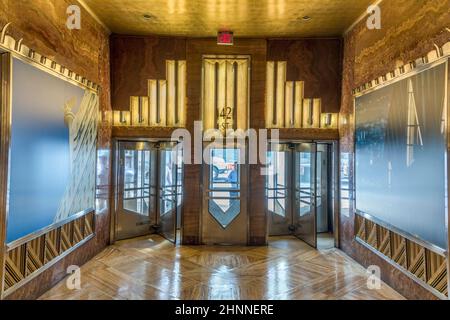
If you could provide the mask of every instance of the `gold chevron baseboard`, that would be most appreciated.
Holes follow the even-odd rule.
[[[17,241],[8,247],[5,261],[4,296],[5,297],[47,269],[68,254],[92,238],[95,232],[95,211],[89,211],[74,216],[61,223],[34,235]]]
[[[408,238],[359,214],[355,214],[355,239],[374,251],[394,265],[422,284],[425,288],[429,289],[439,297],[444,299],[448,297],[447,257],[442,253],[435,252]]]

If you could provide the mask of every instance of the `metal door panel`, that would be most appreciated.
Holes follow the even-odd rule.
[[[168,240],[174,243],[176,242],[177,216],[179,205],[179,185],[178,178],[179,180],[180,151],[177,147],[177,143],[161,143],[159,146],[158,158],[159,165],[158,208],[159,226],[158,233]]]
[[[141,142],[118,142],[118,149],[117,188],[116,219],[116,240],[131,238],[146,235],[153,232],[152,225],[156,223],[156,209],[154,205],[155,189],[155,181],[152,181],[152,172],[156,164],[156,153],[151,143]]]
[[[295,235],[308,244],[316,248],[317,246],[317,225],[316,202],[317,185],[315,177],[317,176],[316,173],[317,160],[316,153],[317,147],[315,143],[301,143],[296,146],[295,157],[294,179],[295,184],[294,189],[295,195],[294,204],[295,206],[293,219],[295,227]]]
[[[329,231],[329,191],[328,187],[329,183],[328,178],[328,150],[329,146],[326,144],[318,144],[317,147],[317,195],[316,199],[317,215],[317,233],[325,233]]]
[[[290,144],[277,144],[271,146],[268,157],[269,163],[268,174],[266,178],[266,191],[267,207],[269,219],[269,236],[277,236],[288,235],[292,233],[292,182],[293,154]]]
[[[247,195],[247,166],[236,164],[239,160],[235,158],[245,155],[245,147],[236,147],[210,146],[205,151],[209,158],[209,161],[203,165],[204,178],[203,189],[204,197],[202,215],[202,243],[209,245],[246,245],[248,241],[248,223],[247,204],[245,200]],[[229,155],[221,158],[226,162],[221,164],[221,159],[218,153],[227,154]],[[236,173],[235,178],[230,179],[233,170]]]

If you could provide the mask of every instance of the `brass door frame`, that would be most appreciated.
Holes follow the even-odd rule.
[[[6,236],[7,226],[7,218],[8,214],[7,210],[7,193],[9,182],[9,178],[8,177],[10,148],[11,130],[12,100],[12,57],[10,53],[4,53],[0,52],[0,189],[2,192],[0,195],[0,301],[4,295],[4,281],[5,263],[7,252]]]

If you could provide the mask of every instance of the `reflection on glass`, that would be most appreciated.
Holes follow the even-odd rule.
[[[313,160],[312,153],[304,152],[296,152],[296,161],[297,167],[295,179],[297,201],[301,202],[300,203],[299,210],[299,216],[303,216],[307,215],[311,212],[312,206],[312,179],[311,181],[312,162]]]
[[[324,196],[321,191],[324,186],[322,185],[323,181],[322,176],[322,162],[325,160],[323,159],[324,155],[322,151],[317,151],[316,156],[317,154],[317,166],[316,187],[317,192],[316,197],[316,205],[318,209],[318,211],[321,209],[326,209],[324,208],[320,208],[322,205],[323,196]]]
[[[131,211],[141,215],[148,216],[149,212],[150,173],[151,159],[149,150],[125,150],[124,177],[124,185],[123,206],[125,210]]]
[[[268,210],[282,217],[286,216],[287,191],[288,185],[287,177],[286,156],[286,152],[272,151],[268,153],[267,159],[268,163],[268,173],[266,181],[266,196],[268,203]]]
[[[341,211],[340,209],[341,214],[347,217],[350,217],[350,203],[351,199],[350,180],[350,173],[351,157],[350,153],[341,153],[340,176],[340,184],[341,202],[340,200],[341,206]]]
[[[107,149],[99,149],[97,153],[97,175],[96,179],[97,183],[96,192],[96,209],[97,213],[101,213],[108,209],[109,195],[109,174],[110,166],[109,168],[110,158],[110,151]]]
[[[446,65],[442,64],[424,72],[365,95],[356,100],[356,201],[357,209],[373,216],[402,230],[443,248],[447,248],[447,242],[445,218],[445,156],[446,152],[445,133],[446,102],[445,97],[445,83]]]
[[[209,155],[210,171],[209,175],[210,179],[209,183],[211,192],[210,191],[209,211],[214,218],[220,223],[223,228],[226,228],[240,213],[240,168],[239,164],[240,154],[240,149],[211,149]]]
[[[160,215],[163,216],[171,212],[176,209],[177,203],[177,191],[180,187],[177,181],[177,175],[179,172],[177,165],[178,158],[176,150],[162,150],[161,152],[160,169],[161,173],[160,178]]]
[[[184,177],[183,162],[183,153],[182,149],[180,149],[177,154],[177,204],[179,208],[182,205],[183,201],[183,181]]]

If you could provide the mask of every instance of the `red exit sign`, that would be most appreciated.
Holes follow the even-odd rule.
[[[225,31],[223,31],[218,33],[218,45],[233,45],[234,43],[234,36],[233,32]]]

